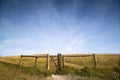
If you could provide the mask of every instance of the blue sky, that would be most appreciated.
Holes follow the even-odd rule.
[[[63,54],[70,53],[120,53],[120,37],[119,39],[120,33],[120,0],[0,0],[0,55],[14,55],[27,54],[48,53],[52,54],[63,53]]]

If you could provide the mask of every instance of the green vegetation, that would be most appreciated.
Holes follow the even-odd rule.
[[[26,62],[23,64],[24,65],[20,67],[19,64],[19,58],[17,57],[0,57],[0,79],[3,80],[40,80],[45,77],[50,76],[51,76],[51,71],[45,69],[45,66],[43,69],[43,67],[45,63],[43,65],[44,60],[40,61],[41,66],[36,67],[35,69],[34,65],[33,61],[34,62],[33,60],[35,59],[33,59],[28,58],[28,60],[25,58],[23,62]]]
[[[92,57],[88,57],[70,58],[65,58],[65,65],[64,67],[60,72],[57,68],[55,72],[57,74],[64,75],[68,74],[77,75],[86,78],[83,80],[119,80],[120,72],[120,56],[119,54],[107,55],[103,54],[105,55],[96,55],[97,66],[95,68],[93,63],[93,59]],[[23,58],[23,63],[21,67],[19,65],[20,57],[14,56],[9,56],[7,57],[0,57],[0,79],[3,80],[42,80],[42,78],[49,76],[51,76],[52,72],[50,70],[46,70],[46,59],[44,58],[39,58],[37,61],[37,66],[35,69],[34,62],[35,58]]]
[[[116,54],[112,55],[96,55],[97,64],[96,68],[93,63],[93,59],[94,58],[90,57],[85,58],[87,57],[82,58],[84,57],[80,58],[68,58],[64,59],[67,61],[65,63],[66,65],[63,69],[62,71],[55,71],[59,74],[75,74],[80,76],[89,77],[90,79],[91,80],[118,80],[120,79],[119,75],[120,77],[120,55],[115,55]],[[97,79],[94,78],[98,77],[97,78]]]

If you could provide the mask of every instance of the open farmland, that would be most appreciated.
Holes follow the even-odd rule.
[[[60,75],[64,75],[62,76],[69,75],[70,80],[103,80],[119,80],[120,72],[120,55],[118,54],[98,54],[97,56],[96,54],[96,59],[97,63],[96,67],[94,66],[93,61],[93,57],[66,57],[65,60],[65,64],[64,68],[60,71],[57,69],[56,68],[55,74]],[[39,58],[37,62],[37,66],[35,69],[34,64],[34,58],[23,58],[23,63],[21,68],[19,65],[20,61],[20,57],[18,56],[8,56],[4,57],[0,57],[0,76],[1,80],[42,80],[49,79],[45,77],[49,77],[53,74],[52,73],[51,71],[46,69],[46,59],[44,58]]]

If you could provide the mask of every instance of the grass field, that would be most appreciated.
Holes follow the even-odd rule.
[[[97,55],[96,56],[97,66],[95,67],[94,68],[93,57],[88,57],[72,58],[67,58],[65,59],[65,63],[67,67],[66,69],[67,69],[69,73],[69,71],[70,69],[70,73],[76,74],[77,75],[91,77],[88,79],[93,80],[118,80],[120,79],[119,75],[120,77],[120,55],[113,54],[109,55],[111,54],[107,54],[101,55],[103,54],[99,55],[101,54]],[[63,70],[63,74],[65,72],[64,68]],[[71,69],[68,68],[70,65]],[[98,77],[97,78],[97,79],[94,78]],[[87,78],[86,80],[88,80]]]
[[[118,54],[105,54],[101,55],[100,54],[96,55],[97,66],[95,68],[93,62],[93,57],[84,57],[74,58],[68,57],[70,58],[65,58],[65,65],[62,71],[56,70],[56,74],[64,75],[65,74],[77,75],[80,76],[85,77],[84,80],[119,80],[120,72],[120,55]],[[19,65],[20,57],[18,56],[7,56],[3,57],[0,57],[0,80],[42,80],[42,78],[49,76],[51,76],[52,72],[48,70],[46,70],[46,59],[44,58],[39,58],[37,63],[37,67],[35,69],[34,64],[34,58],[23,58],[23,64],[21,68]]]

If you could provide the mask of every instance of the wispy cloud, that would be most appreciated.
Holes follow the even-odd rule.
[[[0,15],[0,54],[5,55],[16,53],[16,54],[27,53],[35,53],[39,52],[44,53],[52,53],[54,54],[58,52],[66,53],[77,52],[101,52],[99,51],[108,52],[118,51],[120,50],[118,45],[120,45],[118,36],[120,35],[119,26],[120,25],[118,17],[119,17],[118,13],[119,13],[117,6],[119,6],[118,3],[114,2],[113,0],[109,1],[105,0],[106,1],[87,2],[76,0],[72,0],[68,2],[62,2],[60,3],[56,1],[31,1],[27,3],[29,4],[24,5],[24,3],[19,0],[16,0],[18,1],[9,4],[5,3],[7,4],[2,5],[5,9],[4,11],[2,8],[2,15]]]

